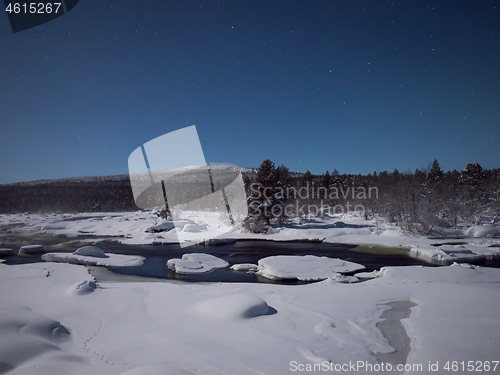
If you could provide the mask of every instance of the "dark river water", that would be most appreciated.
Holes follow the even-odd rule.
[[[269,256],[280,255],[311,255],[331,257],[361,264],[365,266],[367,272],[377,270],[384,266],[405,266],[416,265],[433,266],[421,261],[407,256],[408,249],[376,246],[361,246],[341,244],[330,244],[310,242],[282,242],[251,240],[241,240],[234,243],[219,245],[195,245],[182,249],[178,244],[160,245],[125,245],[112,241],[106,241],[96,245],[106,252],[131,255],[140,255],[146,258],[143,265],[135,267],[107,267],[113,274],[128,275],[193,282],[259,282],[297,284],[301,282],[276,282],[251,273],[236,271],[229,269],[219,269],[209,273],[193,275],[182,275],[174,273],[165,265],[168,260],[174,258],[181,258],[184,253],[205,253],[213,255],[225,260],[231,265],[241,263],[252,263],[257,264],[258,260]],[[48,252],[71,252],[87,244],[80,242],[69,242],[72,239],[58,238],[42,233],[15,233],[10,234],[4,232],[0,238],[5,247],[17,249],[21,246],[31,244],[43,244]],[[21,264],[35,262],[44,262],[39,255],[14,255],[5,257],[5,264]],[[500,268],[500,261],[490,261],[477,264],[491,267]]]

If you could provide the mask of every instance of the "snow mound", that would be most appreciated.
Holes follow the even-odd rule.
[[[42,259],[48,262],[57,262],[75,264],[90,266],[114,266],[118,267],[137,266],[142,265],[145,258],[141,256],[117,254],[113,254],[109,253],[105,254],[105,258],[93,256],[80,255],[73,253],[48,253],[43,255],[42,254]]]
[[[362,265],[340,259],[307,255],[305,256],[273,256],[261,259],[258,263],[259,267],[257,274],[270,279],[282,279],[310,281],[321,280],[331,277],[335,277],[337,273],[350,272],[366,268]]]
[[[18,253],[21,254],[40,254],[45,252],[43,245],[28,245],[20,248]]]
[[[202,253],[193,253],[189,254],[183,254],[182,259],[174,258],[167,261],[167,267],[177,273],[182,274],[186,274],[205,273],[210,272],[216,269],[229,267],[229,263],[221,259],[211,255]]]
[[[70,332],[56,320],[35,312],[31,308],[13,303],[2,305],[2,311],[0,325],[0,329],[2,333],[0,337],[0,363],[5,368],[14,368],[20,366],[30,359],[41,356],[47,353],[51,353],[55,354],[61,350],[60,345],[70,338]]]
[[[222,297],[206,300],[193,306],[191,311],[194,315],[211,319],[216,320],[248,319],[268,314],[270,308],[266,302],[262,299],[253,295],[247,294],[230,294]]]
[[[103,250],[98,247],[94,246],[85,246],[76,250],[73,254],[76,255],[88,256],[92,257],[103,258],[107,258],[107,257]]]
[[[3,256],[14,255],[15,253],[16,252],[12,249],[6,248],[0,248],[0,257]]]
[[[81,282],[76,283],[70,287],[67,291],[67,294],[74,295],[85,295],[94,292],[97,287],[97,284],[93,281],[86,280]]]
[[[485,225],[481,225],[471,226],[466,232],[467,236],[476,238],[479,237],[500,237],[500,227],[493,224],[483,224]]]
[[[258,271],[259,267],[258,265],[249,263],[243,263],[241,264],[235,264],[232,266],[230,268],[235,271]]]

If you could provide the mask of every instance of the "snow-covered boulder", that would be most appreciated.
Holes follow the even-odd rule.
[[[98,247],[94,246],[85,246],[76,250],[73,254],[76,255],[88,256],[92,257],[103,258],[107,258],[107,257],[103,250]]]
[[[297,280],[310,281],[321,280],[336,276],[337,273],[342,273],[365,269],[363,265],[335,258],[322,257],[307,255],[305,256],[273,256],[261,259],[258,263],[259,267],[257,274],[270,279]]]
[[[470,237],[478,238],[479,237],[500,237],[500,226],[492,224],[485,224],[483,225],[478,225],[472,226],[466,231],[466,235]]]
[[[249,263],[242,263],[240,264],[235,264],[230,267],[232,270],[237,271],[258,271],[259,267],[258,265]]]
[[[45,252],[43,245],[26,245],[28,246],[23,246],[19,249],[18,253],[21,254],[40,254]]]
[[[86,280],[81,282],[76,283],[70,287],[67,291],[67,294],[74,295],[84,295],[92,293],[97,288],[97,284],[93,281]]]
[[[207,300],[198,303],[192,307],[191,311],[195,316],[206,317],[215,320],[248,319],[268,314],[270,309],[266,301],[256,296],[248,294],[232,294],[221,297]]]
[[[190,254],[184,254],[181,259],[174,258],[167,261],[167,267],[177,273],[182,274],[188,274],[205,273],[210,272],[216,269],[229,267],[229,263],[224,260],[208,254],[200,253],[192,253]]]

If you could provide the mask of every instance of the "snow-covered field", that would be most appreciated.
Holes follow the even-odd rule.
[[[166,282],[108,283],[97,284],[83,265],[47,262],[7,266],[0,261],[0,374],[142,374],[277,374],[300,373],[350,373],[367,374],[400,373],[470,373],[469,368],[500,372],[500,269],[457,264],[441,267],[388,267],[373,273],[360,272],[357,276],[365,282],[352,283],[335,274],[320,282],[306,285],[238,284],[187,284]],[[451,259],[471,259],[475,256],[495,257],[500,251],[497,226],[444,232],[440,240],[406,236],[389,223],[366,221],[351,217],[310,218],[278,229],[271,234],[257,236],[238,229],[227,231],[226,224],[211,220],[186,222],[188,228],[198,227],[197,232],[189,232],[193,242],[203,242],[205,231],[221,231],[223,239],[262,238],[276,240],[320,239],[328,242],[409,247],[413,255],[445,264]],[[41,230],[61,236],[95,235],[105,237],[115,236],[125,244],[176,242],[175,233],[151,212],[127,213],[30,215],[0,215],[0,226],[10,225],[9,231]],[[294,258],[267,259],[258,268],[276,274],[310,276],[318,259],[302,262]],[[213,259],[194,257],[185,260],[188,268]],[[106,259],[97,250],[73,256]],[[335,261],[320,272],[330,272],[337,266],[355,266]],[[436,243],[456,242],[458,237],[463,244],[431,246]],[[7,247],[0,236],[0,249]],[[407,365],[399,372],[397,364]],[[482,237],[469,237],[478,233]]]

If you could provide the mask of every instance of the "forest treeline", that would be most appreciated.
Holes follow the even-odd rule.
[[[387,171],[364,175],[341,174],[336,170],[318,175],[310,173],[294,173],[284,166],[277,166],[267,158],[258,169],[243,169],[243,173],[250,214],[245,224],[252,231],[266,231],[271,225],[287,223],[298,217],[355,212],[366,219],[381,217],[399,225],[405,230],[428,234],[437,226],[446,227],[457,227],[461,222],[471,225],[500,221],[500,168],[490,170],[484,169],[477,163],[470,163],[461,171],[442,171],[436,159],[429,168],[411,172]],[[135,204],[128,175],[61,179],[0,185],[0,213],[38,212],[109,212],[139,210]]]
[[[331,214],[356,213],[366,219],[381,217],[401,226],[404,230],[429,235],[436,226],[457,228],[458,224],[473,225],[498,222],[500,213],[500,168],[490,170],[484,169],[477,163],[470,163],[461,171],[443,172],[437,160],[427,169],[418,169],[414,172],[387,171],[365,175],[340,174],[337,170],[327,171],[321,175],[314,175],[307,171],[304,175],[297,176],[290,173],[288,168],[282,165],[277,167],[267,158],[257,170],[255,181],[246,180],[250,216],[246,223],[247,227],[254,231],[264,231],[271,225],[303,216]]]
[[[135,204],[128,175],[113,176],[74,178],[51,180],[46,180],[0,185],[0,213],[4,214],[11,213],[21,213],[28,212],[33,213],[56,212],[101,212],[134,211],[138,209]]]

